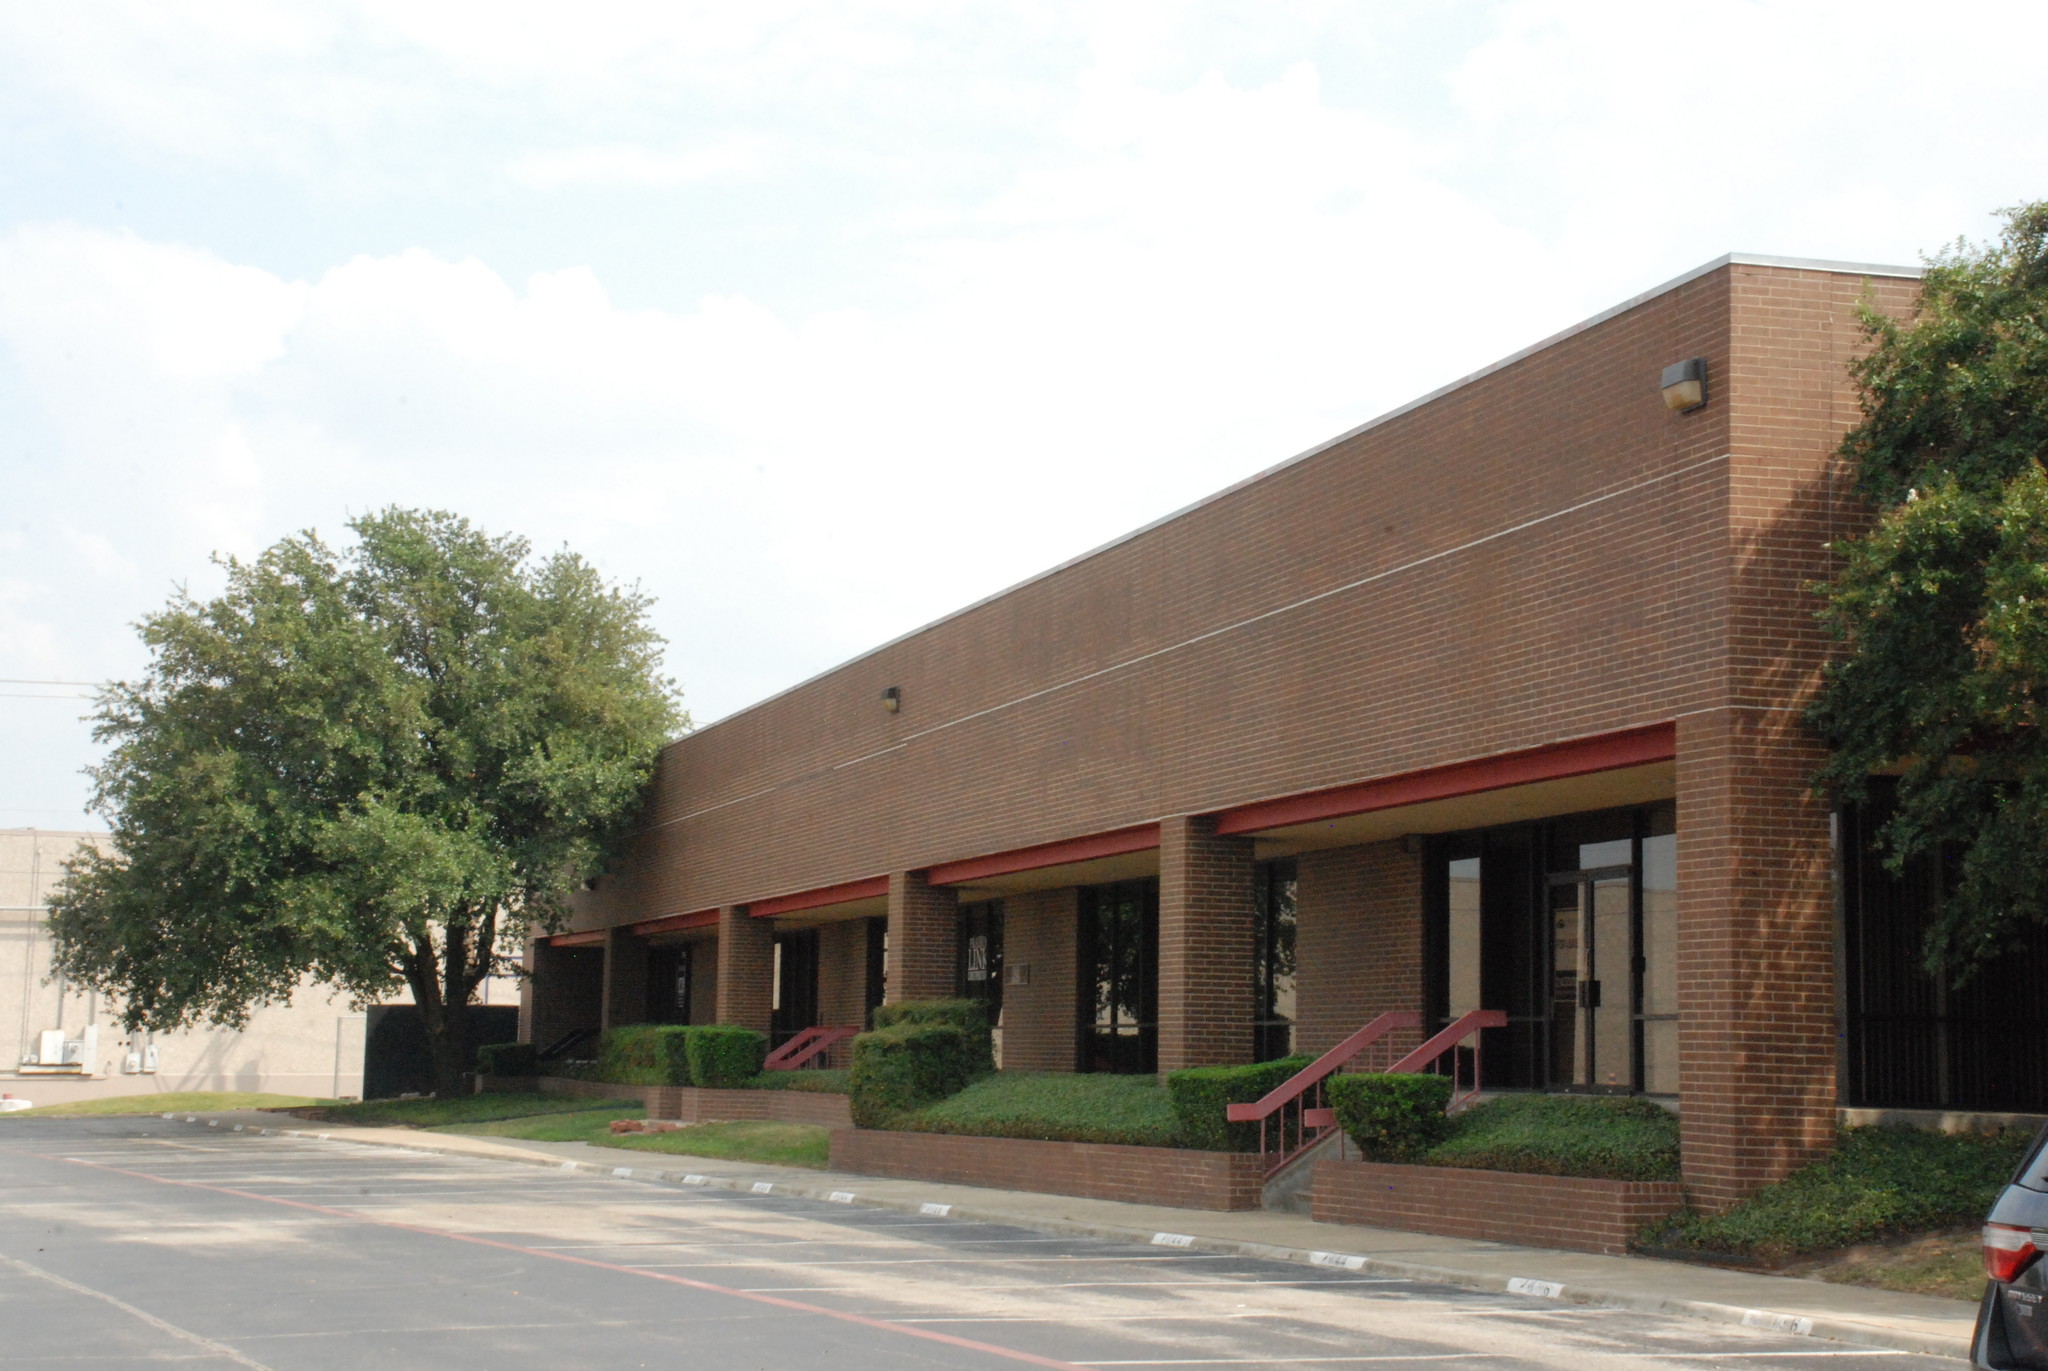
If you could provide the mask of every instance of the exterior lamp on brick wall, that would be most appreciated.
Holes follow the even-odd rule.
[[[881,696],[883,708],[892,714],[898,712],[901,707],[901,687],[891,686],[884,689]]]
[[[1663,368],[1661,383],[1661,392],[1668,408],[1683,413],[1702,407],[1707,401],[1707,358],[1695,357]]]

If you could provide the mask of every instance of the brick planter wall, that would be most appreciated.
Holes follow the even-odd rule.
[[[1621,1254],[1640,1227],[1679,1208],[1683,1201],[1679,1183],[1612,1181],[1438,1167],[1343,1161],[1315,1162],[1310,1207],[1314,1220],[1584,1251]]]
[[[652,1119],[691,1123],[717,1121],[761,1121],[810,1124],[831,1128],[851,1127],[850,1104],[845,1095],[783,1090],[710,1090],[691,1087],[637,1086],[552,1077],[529,1078],[486,1076],[478,1078],[480,1091],[526,1091],[598,1100],[627,1100],[639,1102]]]
[[[1260,1207],[1262,1177],[1259,1156],[1163,1148],[913,1133],[847,1128],[831,1134],[830,1165],[833,1170],[899,1179],[924,1180],[1207,1210],[1248,1210]]]
[[[626,1085],[547,1076],[527,1077],[481,1075],[477,1077],[478,1093],[497,1092],[536,1093],[602,1100],[631,1100],[644,1102],[649,1087]]]
[[[804,1124],[843,1129],[851,1126],[850,1102],[846,1095],[785,1090],[709,1089],[690,1087],[655,1087],[648,1090],[644,1099],[650,1118],[690,1123],[720,1121],[759,1121]]]

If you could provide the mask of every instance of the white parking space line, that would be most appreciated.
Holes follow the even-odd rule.
[[[273,1371],[267,1364],[254,1360],[232,1347],[171,1323],[109,1294],[78,1283],[1,1253],[0,1265],[74,1293],[98,1300],[161,1332],[213,1355],[224,1358],[251,1371]]]
[[[1255,1358],[1189,1358],[1126,1360],[1084,1360],[1074,1364],[1097,1367],[1142,1366],[1263,1365],[1300,1365],[1425,1362],[1452,1360],[1493,1360],[1486,1354],[1477,1351],[1439,1354],[1413,1354],[1298,1356]]]

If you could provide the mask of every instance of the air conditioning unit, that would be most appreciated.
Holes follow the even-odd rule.
[[[98,1028],[94,1024],[82,1028],[79,1038],[67,1038],[61,1029],[42,1030],[37,1034],[33,1055],[23,1058],[22,1068],[40,1074],[60,1072],[71,1074],[91,1074],[98,1052]]]

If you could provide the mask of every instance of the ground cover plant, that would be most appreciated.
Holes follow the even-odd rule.
[[[163,1092],[85,1100],[41,1106],[29,1110],[0,1113],[0,1120],[41,1117],[134,1115],[182,1111],[188,1112],[297,1107],[315,1105],[322,1102],[310,1097],[244,1092]]]
[[[981,1077],[958,1093],[900,1116],[893,1125],[906,1131],[1167,1147],[1179,1145],[1179,1133],[1168,1091],[1155,1076],[1003,1071]]]
[[[588,1140],[601,1146],[651,1152],[822,1169],[827,1166],[829,1130],[820,1126],[765,1122],[724,1122],[699,1124],[663,1132],[597,1136]]]
[[[746,1084],[748,1088],[819,1093],[848,1094],[851,1088],[851,1070],[813,1069],[814,1070],[765,1071]]]
[[[1449,1136],[1426,1151],[1419,1160],[1428,1165],[1637,1181],[1677,1180],[1679,1175],[1679,1130],[1677,1117],[1653,1102],[1637,1098],[1607,1098],[1567,1095],[1530,1094],[1505,1096],[1479,1104],[1450,1120]]]
[[[2014,1128],[1995,1135],[1951,1134],[1897,1127],[1844,1129],[1833,1152],[1719,1215],[1686,1214],[1645,1234],[1645,1244],[1780,1262],[1795,1256],[1978,1223],[2008,1181],[2032,1137]]]
[[[327,1122],[375,1126],[408,1126],[422,1128],[556,1114],[568,1114],[604,1108],[634,1110],[636,1118],[645,1114],[644,1108],[630,1100],[605,1101],[565,1096],[507,1092],[409,1100],[377,1100],[347,1104],[326,1104],[305,1112]]]

